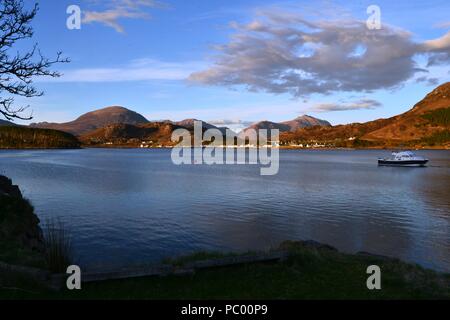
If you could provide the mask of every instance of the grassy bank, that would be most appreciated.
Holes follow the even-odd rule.
[[[290,256],[286,261],[263,263],[251,263],[237,266],[213,268],[199,271],[192,275],[140,278],[84,284],[81,291],[52,292],[34,283],[19,279],[21,288],[11,289],[0,289],[0,298],[31,299],[440,299],[450,299],[450,275],[444,275],[396,260],[373,256],[344,254],[325,248],[308,247],[300,243],[285,243],[283,248],[289,250]],[[374,264],[380,266],[382,271],[382,291],[369,291],[366,286],[367,275],[366,271],[368,266]],[[203,253],[170,262],[179,265],[192,261],[218,257],[218,254],[209,254]]]

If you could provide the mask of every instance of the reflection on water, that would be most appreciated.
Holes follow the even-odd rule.
[[[157,261],[164,257],[183,254],[199,250],[234,250],[264,249],[274,246],[287,239],[312,239],[330,244],[348,252],[365,251],[397,257],[439,270],[450,272],[450,151],[428,151],[420,153],[432,159],[429,168],[410,168],[378,167],[376,161],[385,151],[280,151],[280,173],[275,176],[260,176],[258,166],[239,165],[221,166],[176,166],[171,163],[169,150],[102,150],[86,149],[59,151],[0,151],[0,172],[9,176],[20,185],[26,197],[31,199],[41,219],[60,217],[71,229],[78,258],[81,264],[90,267],[102,264],[123,264]]]

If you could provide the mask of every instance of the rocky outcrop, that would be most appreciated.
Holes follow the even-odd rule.
[[[22,198],[22,194],[18,186],[12,184],[12,180],[4,176],[0,176],[0,194],[8,195],[14,197],[18,198]]]
[[[40,220],[35,214],[32,206],[27,200],[22,197],[22,194],[18,186],[12,184],[12,180],[4,176],[0,176],[0,243],[5,246],[12,247],[18,246],[21,249],[28,249],[33,251],[44,252],[45,248],[43,234],[42,230],[39,226]]]

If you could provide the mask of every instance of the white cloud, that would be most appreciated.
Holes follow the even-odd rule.
[[[341,21],[309,20],[297,14],[280,11],[276,12],[262,11],[255,21],[242,25],[234,23],[235,33],[227,44],[216,46],[219,55],[212,66],[204,71],[193,73],[189,79],[200,84],[227,86],[243,86],[252,91],[263,91],[276,94],[288,93],[295,97],[306,96],[316,93],[321,94],[330,94],[334,92],[369,92],[380,89],[395,89],[418,73],[428,71],[419,66],[415,59],[417,55],[427,56],[429,65],[450,62],[449,48],[450,40],[450,33],[440,38],[420,43],[414,42],[410,32],[384,24],[382,30],[369,30],[366,26],[366,22],[347,18]]]
[[[320,112],[342,111],[355,110],[370,110],[378,108],[382,106],[381,102],[371,99],[364,99],[356,101],[345,103],[323,103],[315,104],[311,109],[311,111]]]
[[[98,67],[100,68],[85,68],[65,71],[61,77],[57,78],[53,78],[37,79],[37,81],[48,82],[118,82],[135,81],[158,80],[184,80],[194,71],[204,66],[202,62],[188,62],[182,63],[166,62],[150,59],[132,60],[129,64],[120,67],[108,68]]]
[[[430,53],[430,56],[428,62],[428,66],[439,65],[444,64],[448,64],[450,60],[450,31],[441,37],[436,39],[425,41],[422,46],[424,51]]]
[[[122,33],[125,31],[123,27],[119,22],[120,19],[146,19],[151,16],[144,10],[150,7],[154,8],[164,6],[160,3],[153,0],[112,0],[108,9],[101,11],[84,11],[82,22],[87,24],[92,23],[100,23],[113,28],[118,32]]]
[[[425,41],[424,44],[426,50],[433,51],[449,50],[450,48],[450,32],[448,32],[448,33],[441,37],[436,39]]]

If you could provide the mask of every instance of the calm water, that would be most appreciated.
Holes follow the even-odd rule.
[[[200,250],[233,250],[265,249],[274,246],[287,239],[311,239],[330,244],[346,252],[366,251],[397,257],[443,271],[450,272],[450,151],[434,151],[418,152],[432,159],[429,168],[405,168],[377,167],[376,157],[386,155],[385,151],[280,151],[280,173],[275,176],[259,176],[259,166],[176,166],[172,164],[169,150],[103,150],[87,149],[62,151],[0,151],[0,173],[10,176],[33,203],[40,218],[58,217],[65,222],[74,236],[74,245],[79,263],[92,268],[109,265],[121,265],[157,261],[165,257],[179,255]]]

